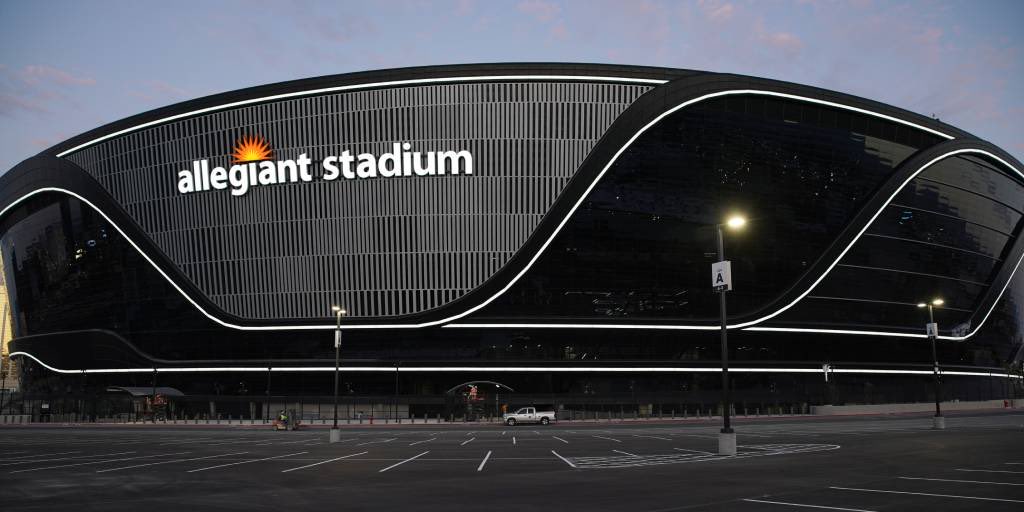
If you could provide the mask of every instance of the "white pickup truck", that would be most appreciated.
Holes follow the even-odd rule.
[[[519,423],[539,423],[545,425],[556,420],[554,411],[539,411],[533,407],[523,407],[512,413],[503,414],[503,420],[508,426],[513,426]]]

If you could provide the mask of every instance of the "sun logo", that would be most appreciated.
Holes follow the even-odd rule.
[[[241,163],[267,160],[274,157],[268,143],[262,136],[257,135],[255,136],[243,136],[237,141],[233,150],[234,163]]]

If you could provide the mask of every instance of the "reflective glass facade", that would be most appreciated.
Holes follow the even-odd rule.
[[[47,154],[37,168],[1,177],[0,256],[14,343],[28,388],[38,391],[78,386],[150,385],[156,367],[160,381],[196,395],[267,394],[324,395],[330,388],[329,374],[319,369],[333,365],[332,317],[309,318],[311,309],[347,281],[366,278],[368,297],[412,297],[423,292],[438,300],[396,302],[363,312],[343,335],[343,365],[376,368],[347,374],[343,382],[349,396],[402,394],[410,405],[473,378],[489,378],[547,397],[570,396],[588,403],[641,395],[668,403],[714,402],[716,376],[694,371],[719,364],[718,296],[710,287],[710,264],[716,260],[715,224],[734,211],[751,217],[747,230],[725,233],[725,250],[736,277],[728,299],[730,325],[749,323],[730,332],[730,357],[736,368],[738,397],[753,401],[822,402],[821,374],[758,373],[755,369],[807,370],[829,364],[840,368],[907,370],[930,369],[930,344],[920,334],[926,316],[916,303],[941,295],[939,360],[956,371],[1003,372],[1024,358],[1024,273],[1015,271],[1023,254],[1024,180],[1010,157],[949,127],[880,105],[811,101],[822,91],[788,88],[788,96],[750,93],[713,96],[657,118],[680,103],[725,88],[682,73],[625,93],[615,87],[586,89],[530,87],[529,92],[576,91],[560,114],[576,132],[550,132],[555,139],[582,132],[590,153],[530,152],[528,167],[517,166],[515,154],[502,163],[523,172],[486,176],[490,192],[480,194],[466,175],[442,196],[401,196],[439,212],[447,201],[460,201],[448,230],[436,231],[415,223],[404,206],[389,220],[386,203],[376,204],[372,226],[356,238],[376,240],[371,251],[346,246],[347,254],[363,254],[363,266],[340,262],[334,249],[354,239],[330,230],[315,234],[308,228],[318,208],[285,193],[252,218],[251,204],[218,200],[188,212],[175,225],[232,224],[233,233],[253,233],[241,247],[203,228],[172,234],[203,262],[178,262],[132,215],[167,218],[157,202],[123,202],[115,160],[105,161],[102,185],[71,159]],[[927,398],[927,383],[902,390],[898,376],[847,376],[846,399],[889,400]],[[254,311],[297,293],[293,279],[316,296],[281,302],[301,305],[294,315],[257,322],[231,311]],[[270,273],[217,262],[224,253],[244,263],[246,248],[255,244],[262,262],[279,259]],[[451,258],[453,271],[442,276],[431,265],[418,265],[417,246]],[[542,125],[554,113],[527,105],[528,94],[515,105],[516,113]],[[530,225],[477,223],[498,213],[528,216]],[[475,241],[503,246],[501,259],[487,260],[487,251],[462,251]],[[459,294],[434,297],[428,276],[449,281]],[[480,134],[505,118],[480,112],[471,120]],[[603,109],[601,127],[573,128],[592,109]],[[501,193],[521,189],[500,184],[526,178],[544,193]],[[248,279],[258,279],[260,305],[245,306]],[[113,138],[107,146],[130,155],[132,139]],[[961,389],[982,396],[988,381],[976,378]],[[216,298],[207,293],[209,283],[234,283]],[[562,168],[555,182],[528,170]],[[332,201],[324,183],[295,184],[319,186],[318,201]],[[131,370],[109,373],[56,373],[52,370]],[[161,147],[157,131],[145,137],[145,148]],[[752,80],[740,90],[781,87]],[[283,238],[259,235],[268,221]],[[413,101],[416,97],[393,91],[381,96]],[[367,180],[367,186],[383,190],[393,182]],[[426,116],[416,137],[430,139]],[[382,192],[369,202],[403,200]],[[370,221],[355,213],[344,222]]]

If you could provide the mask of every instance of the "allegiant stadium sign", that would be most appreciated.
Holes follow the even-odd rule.
[[[421,176],[464,175],[473,175],[473,155],[468,151],[413,151],[410,143],[392,143],[392,151],[377,155],[369,153],[352,154],[348,149],[337,155],[323,157],[319,163],[323,172],[314,173],[312,159],[304,152],[297,159],[275,160],[268,144],[262,138],[245,136],[239,140],[233,151],[234,164],[227,167],[211,166],[208,159],[192,161],[192,167],[178,172],[178,190],[180,194],[229,189],[232,196],[243,196],[253,187],[289,183],[313,181],[315,174],[325,181]]]

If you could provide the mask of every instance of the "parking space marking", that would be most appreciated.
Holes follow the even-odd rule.
[[[231,453],[209,456],[186,459],[180,459],[150,463],[119,467],[95,471],[98,473],[102,473],[142,467],[159,465],[191,461],[200,460],[223,457],[235,455],[241,455],[249,453],[247,452],[238,452],[234,453]]]
[[[513,436],[512,439],[512,444],[515,445],[517,444],[516,436]]]
[[[901,491],[886,490],[872,489],[839,487],[831,486],[830,489],[864,492],[899,494],[924,496],[941,497],[959,499],[966,499],[986,501],[1009,502],[1024,503],[1024,500],[1018,500],[999,498],[993,498],[969,496],[952,495]]]
[[[358,444],[354,446],[360,446],[372,444],[379,444],[388,443],[397,440],[397,438],[390,438],[385,440],[371,441]]]
[[[7,461],[17,461],[36,458],[52,456],[57,455],[66,455],[70,454],[81,453],[81,451],[71,451],[67,452],[61,452],[46,454],[39,454],[22,456],[2,459],[2,460]]]
[[[435,437],[433,438],[432,438],[415,442],[414,442],[408,445],[411,446],[413,446],[419,444],[434,441],[432,440],[436,440],[436,437]]]
[[[955,469],[956,471],[971,472],[979,472],[1000,473],[1024,474],[1024,471],[999,470],[972,469]]]
[[[641,438],[659,439],[657,440],[671,441],[671,439],[663,437],[646,435],[638,435],[634,434],[631,436]]]
[[[576,466],[571,462],[570,461],[553,450],[550,452],[567,464],[572,468],[576,469]]]
[[[95,458],[136,453],[136,451],[128,451],[126,452],[121,452],[96,455],[88,455],[69,457],[61,457],[53,459],[41,459],[25,460],[0,464],[0,466],[5,466],[46,462],[54,462],[64,460],[70,460]]]
[[[473,437],[461,443],[460,446],[463,446],[475,440],[475,437]]]
[[[934,478],[912,477],[906,477],[900,476],[899,479],[906,480],[912,480],[933,481],[944,482],[965,483],[982,484],[997,485],[1020,486],[1024,486],[1024,483],[1015,483],[999,482],[981,481]]]
[[[331,459],[315,463],[293,468],[282,470],[282,473],[285,473],[299,470],[324,464],[361,455],[368,453],[368,451],[363,451],[363,452],[352,454]]]
[[[638,455],[631,453],[619,450],[611,450],[614,452],[626,455],[628,456],[637,457]]]
[[[176,453],[172,453],[148,455],[123,458],[102,460],[96,461],[77,463],[43,467],[23,469],[10,472],[12,473],[17,473],[37,471],[74,467],[112,462],[116,462],[128,460],[173,455],[181,455],[191,453],[189,452],[178,452]]]
[[[231,463],[207,467],[190,470],[186,472],[191,473],[209,470],[225,467],[238,465],[251,463],[268,460],[283,458],[292,456],[305,454],[309,452],[306,451],[283,455],[251,460]]]
[[[673,448],[674,450],[687,452],[691,452],[696,454],[707,455],[714,455],[713,453],[706,451],[689,449],[681,448]]]
[[[564,439],[560,437],[554,436],[552,436],[553,438],[562,442],[566,444],[569,444],[569,442]]]
[[[623,442],[620,440],[608,437],[594,435],[590,437],[603,439],[613,441],[619,443]]]
[[[502,431],[501,435],[503,436],[506,435],[506,431]]]
[[[487,453],[481,462],[477,469],[478,472],[482,471],[482,470],[489,459],[491,455],[492,451],[488,451]]]
[[[797,503],[752,499],[744,499],[743,501],[749,502],[770,504],[783,505],[801,508],[809,508],[824,509],[853,512],[876,512],[868,509],[859,509],[835,507],[819,505],[803,504]]]
[[[426,451],[408,459],[403,460],[397,463],[387,467],[379,470],[379,474],[385,472],[391,469],[421,457],[429,453],[429,451]]]

